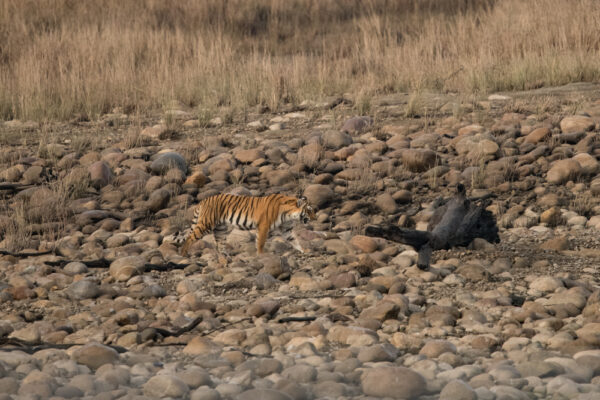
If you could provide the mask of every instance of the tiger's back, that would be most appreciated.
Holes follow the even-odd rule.
[[[262,197],[245,196],[228,194],[221,194],[206,198],[197,205],[194,214],[194,220],[190,231],[186,237],[181,254],[186,255],[190,247],[194,242],[213,230],[220,224],[227,223],[246,230],[253,229],[258,229],[257,244],[257,253],[262,253],[266,239],[270,230],[278,227],[284,222],[294,220],[302,220],[306,222],[310,219],[315,219],[314,211],[303,198],[299,199],[295,197],[278,194],[273,194]]]

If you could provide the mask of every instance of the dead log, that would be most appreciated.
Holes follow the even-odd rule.
[[[18,258],[23,258],[37,256],[45,255],[53,253],[53,250],[42,251],[38,252],[12,252],[8,250],[4,249],[0,249],[0,255],[9,255]]]
[[[35,185],[26,185],[11,183],[4,182],[0,183],[0,192],[3,192],[11,194],[17,192],[33,187]]]
[[[410,230],[393,225],[385,226],[368,226],[365,231],[366,236],[381,237],[414,247],[419,253],[417,265],[421,270],[429,268],[432,252],[436,250],[467,246],[476,238],[482,238],[492,243],[499,242],[498,228],[494,216],[485,208],[487,204],[487,198],[479,199],[468,199],[463,185],[459,184],[457,188],[457,194],[442,206],[437,208],[430,220],[428,231]]]
[[[54,260],[50,260],[42,261],[47,265],[61,268],[70,263],[75,261],[80,262],[84,264],[89,268],[109,268],[113,260],[111,260],[104,258],[88,260],[68,260],[64,259]],[[164,264],[159,264],[145,263],[144,268],[145,271],[158,271],[162,272],[174,270],[184,269],[190,264],[179,263],[175,263],[170,261]]]

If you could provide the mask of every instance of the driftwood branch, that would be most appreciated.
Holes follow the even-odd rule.
[[[103,258],[99,259],[89,260],[47,260],[43,262],[50,266],[63,267],[69,263],[75,261],[80,262],[84,264],[89,268],[108,268],[113,260],[110,260]],[[179,264],[171,262],[167,262],[166,264],[157,264],[145,263],[145,271],[168,271],[172,270],[183,269],[190,264]]]
[[[278,323],[297,322],[308,322],[315,321],[317,317],[313,316],[308,316],[304,317],[283,317],[277,320]]]
[[[419,268],[425,269],[429,268],[432,251],[462,246],[467,246],[476,238],[482,238],[493,243],[499,242],[498,229],[496,222],[492,214],[486,210],[484,204],[466,198],[464,185],[458,185],[456,196],[451,199],[443,206],[437,209],[430,220],[428,231],[422,231],[406,229],[394,225],[384,226],[368,226],[365,231],[365,235],[381,237],[414,247],[419,253],[417,264]]]
[[[10,352],[11,351],[22,351],[28,354],[32,354],[44,349],[56,349],[60,350],[67,349],[74,346],[82,346],[87,343],[63,343],[59,344],[42,342],[31,342],[13,338],[0,338],[0,346],[4,346],[8,345],[13,347],[0,347],[0,351]],[[104,345],[113,349],[119,353],[123,353],[127,351],[127,349],[121,346],[109,345]]]
[[[203,317],[197,317],[189,324],[185,326],[174,331],[170,331],[166,329],[162,328],[145,328],[148,329],[152,329],[163,337],[178,337],[185,333],[189,332],[197,326],[203,319]],[[132,332],[137,332],[136,330]]]
[[[33,256],[38,256],[45,255],[53,253],[53,250],[44,251],[40,252],[12,252],[5,249],[0,249],[0,255],[8,255],[13,256],[19,258],[23,258]]]
[[[11,183],[2,182],[1,184],[0,182],[0,191],[6,191],[12,193],[24,190],[32,187],[35,185],[26,185]]]

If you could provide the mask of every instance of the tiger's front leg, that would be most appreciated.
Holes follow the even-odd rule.
[[[189,249],[191,246],[196,240],[193,235],[190,235],[186,240],[183,245],[181,249],[181,254],[182,256],[187,257],[188,255]]]
[[[267,237],[268,237],[269,229],[270,228],[268,223],[262,223],[258,225],[257,236],[257,254],[262,254]]]

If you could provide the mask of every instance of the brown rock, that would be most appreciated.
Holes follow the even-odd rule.
[[[408,149],[403,151],[402,156],[402,162],[404,166],[409,170],[413,172],[421,172],[426,171],[436,165],[437,157],[435,152],[431,150],[425,149]]]
[[[334,130],[329,130],[322,134],[323,145],[327,148],[337,150],[343,147],[348,146],[353,143],[352,137],[346,133]]]
[[[426,381],[420,374],[404,367],[385,367],[381,368],[374,368],[365,370],[361,377],[361,386],[363,391],[366,395],[378,397],[387,397],[397,399],[408,399],[417,398],[426,392]]]
[[[485,128],[480,125],[474,124],[473,125],[469,125],[461,128],[457,131],[459,136],[475,134],[484,132]]]
[[[525,143],[529,143],[536,144],[544,140],[549,137],[550,137],[551,133],[551,130],[547,127],[541,127],[534,130],[528,135],[525,137],[524,141]]]
[[[162,124],[158,124],[151,127],[144,128],[140,133],[140,137],[151,140],[157,140],[161,138],[167,131],[167,129],[166,125]]]
[[[138,256],[129,256],[127,257],[119,258],[112,262],[109,269],[109,272],[114,279],[118,281],[125,281],[131,278],[132,276],[140,274],[145,270],[145,263],[144,259]]]
[[[103,161],[98,161],[88,166],[88,171],[90,175],[91,184],[94,188],[99,189],[109,184],[112,179],[112,173],[107,163]]]
[[[600,323],[587,323],[581,328],[576,331],[578,337],[587,343],[596,346],[600,346]]]
[[[267,173],[266,176],[270,186],[281,186],[288,183],[293,181],[295,178],[293,174],[288,170],[272,170]]]
[[[309,143],[299,149],[298,154],[298,161],[308,168],[313,168],[317,167],[322,156],[323,150],[322,146],[318,143]]]
[[[593,130],[595,127],[595,123],[593,119],[586,116],[576,115],[574,116],[569,116],[562,119],[560,123],[560,128],[563,133],[568,133],[583,132]]]
[[[597,173],[599,168],[599,164],[595,157],[587,153],[577,153],[572,159],[578,162],[582,169],[582,173],[588,175],[593,175]]]
[[[364,309],[361,314],[361,318],[371,318],[382,322],[388,319],[393,319],[397,318],[400,310],[400,308],[395,304],[388,302],[383,301],[374,306]]]
[[[206,177],[203,173],[199,172],[194,172],[193,174],[188,177],[187,178],[184,183],[185,184],[194,184],[198,186],[199,187],[203,187],[206,182],[207,178]]]
[[[167,206],[170,197],[170,193],[165,189],[160,188],[156,190],[151,193],[146,204],[149,211],[154,212],[161,210]]]
[[[183,351],[184,354],[194,355],[213,354],[221,352],[221,347],[208,338],[200,336],[195,336],[197,337],[192,338],[184,348]]]
[[[92,369],[96,369],[105,364],[112,364],[119,359],[118,353],[113,349],[98,343],[91,343],[85,345],[78,349],[73,353],[73,357],[76,362]]]
[[[312,184],[307,187],[304,191],[304,195],[312,206],[317,208],[321,208],[325,206],[335,198],[335,194],[334,193],[329,186],[316,184]]]
[[[8,182],[18,182],[21,178],[23,171],[23,166],[19,165],[15,166],[13,166],[5,170],[0,174],[0,178]]]
[[[563,282],[559,279],[554,277],[548,276],[544,276],[538,278],[534,280],[530,283],[530,288],[536,290],[543,292],[554,292],[555,290],[564,286]]]
[[[460,275],[466,279],[472,281],[487,281],[489,277],[489,272],[485,270],[482,266],[473,264],[468,264],[457,268],[456,273]]]
[[[419,352],[419,354],[424,355],[429,358],[438,358],[441,354],[449,352],[454,354],[458,351],[455,345],[447,341],[443,340],[432,340],[427,342]]]
[[[30,167],[23,173],[24,184],[37,184],[41,182],[42,176],[44,169],[42,166],[36,165],[34,165]]]
[[[260,158],[264,158],[266,154],[259,149],[256,148],[252,149],[238,149],[233,151],[233,155],[236,160],[241,163],[247,164],[251,163]]]
[[[378,246],[377,242],[373,238],[362,235],[357,235],[350,238],[350,243],[365,253],[371,253],[377,250]]]
[[[372,118],[365,116],[361,116],[355,117],[346,120],[341,129],[341,131],[350,134],[358,134],[362,133],[372,126],[373,122]]]
[[[379,207],[381,211],[387,214],[394,214],[398,208],[396,203],[391,194],[387,193],[383,193],[376,197],[375,204]]]
[[[569,248],[569,243],[568,239],[564,236],[560,236],[548,240],[542,244],[540,245],[540,249],[544,250],[559,251],[568,250]]]
[[[576,160],[572,159],[566,159],[555,162],[548,172],[546,178],[549,183],[554,184],[562,184],[570,180],[573,180],[580,176],[583,170],[580,164]]]
[[[356,285],[356,277],[354,273],[346,272],[347,273],[342,273],[337,275],[332,278],[332,284],[333,284],[335,288],[348,288],[352,287]]]
[[[545,211],[540,214],[540,222],[548,224],[550,226],[555,226],[560,224],[562,220],[562,215],[560,209],[560,208],[555,206]]]

